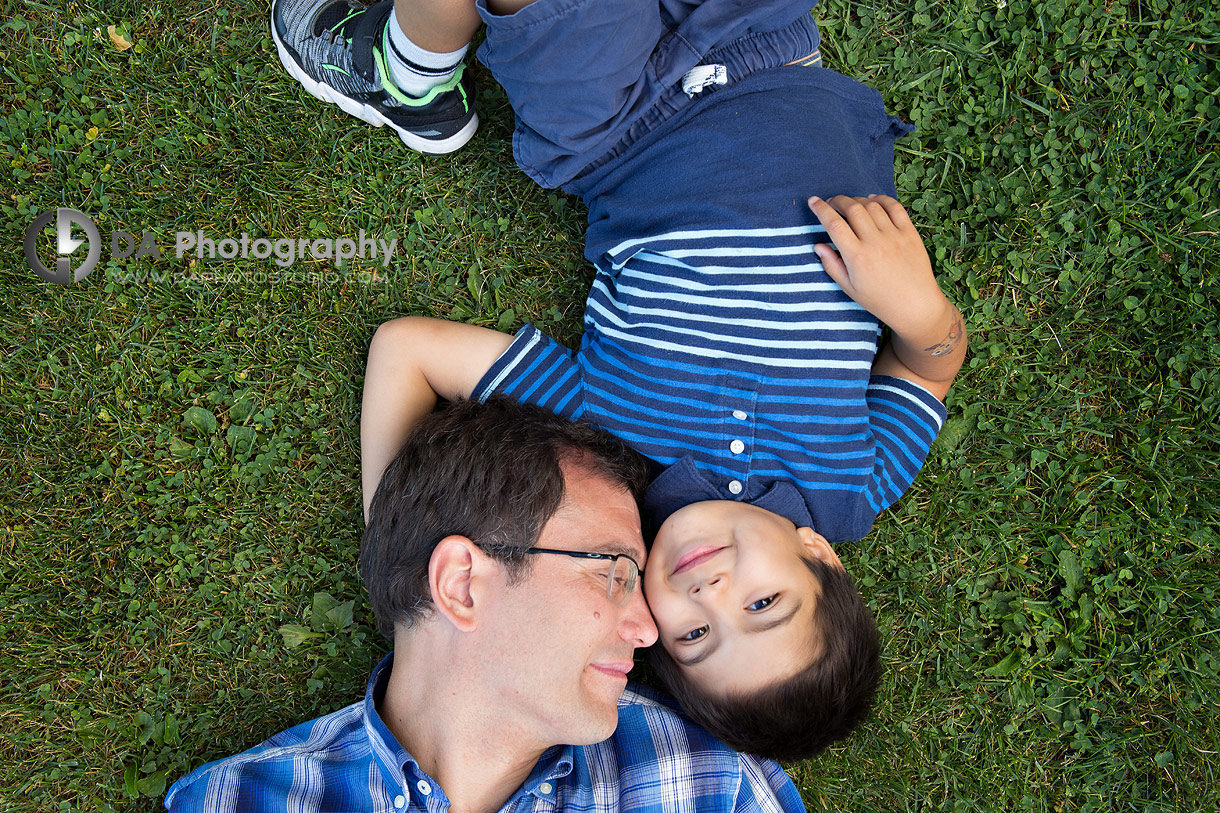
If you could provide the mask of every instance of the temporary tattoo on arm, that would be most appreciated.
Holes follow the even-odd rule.
[[[929,347],[924,348],[924,351],[935,357],[944,356],[953,352],[960,342],[963,332],[960,314],[955,314],[953,323],[949,330],[945,339],[938,343]]]

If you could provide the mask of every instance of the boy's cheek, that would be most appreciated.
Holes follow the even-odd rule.
[[[674,597],[671,592],[666,589],[654,589],[650,591],[646,583],[645,588],[645,597],[658,631],[659,641],[665,646],[666,650],[672,653],[672,642],[678,637],[679,633],[673,621],[675,617]]]

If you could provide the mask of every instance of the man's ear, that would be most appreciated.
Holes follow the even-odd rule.
[[[827,540],[811,528],[806,526],[798,528],[797,532],[806,550],[811,557],[826,564],[844,570],[839,557]]]
[[[436,546],[430,558],[428,574],[430,591],[435,611],[461,632],[472,632],[477,626],[473,582],[481,571],[485,555],[470,539],[456,534],[443,538]]]

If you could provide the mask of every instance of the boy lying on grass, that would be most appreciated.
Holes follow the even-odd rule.
[[[806,758],[852,730],[866,715],[879,673],[877,627],[830,543],[862,538],[878,512],[897,499],[915,477],[946,413],[941,403],[966,351],[961,317],[936,285],[923,244],[902,207],[890,197],[811,199],[809,203],[836,246],[813,244],[819,263],[803,251],[785,252],[780,265],[697,267],[666,264],[673,254],[696,256],[693,249],[650,257],[651,270],[636,265],[612,275],[600,271],[590,298],[581,350],[575,355],[527,324],[515,337],[485,328],[413,316],[381,325],[370,348],[361,427],[365,510],[383,471],[415,421],[436,407],[437,399],[482,398],[498,392],[599,424],[627,440],[659,465],[645,504],[658,528],[644,575],[645,594],[661,634],[652,664],[689,715],[736,749],[784,760]],[[740,262],[741,254],[698,254],[701,263]],[[893,336],[877,352],[877,319],[891,326]],[[687,348],[666,339],[675,336],[700,342]]]
[[[580,349],[575,354],[527,324],[514,336],[463,324],[417,318],[395,320],[380,327],[370,349],[361,432],[366,510],[385,467],[417,420],[444,400],[505,395],[600,425],[627,441],[657,464],[645,504],[657,528],[643,583],[662,638],[653,655],[657,671],[689,715],[736,749],[786,761],[806,758],[847,733],[867,714],[879,673],[877,628],[831,545],[864,537],[878,513],[899,498],[915,478],[946,415],[942,402],[967,349],[961,316],[939,289],[920,236],[894,198],[893,141],[910,128],[885,114],[879,93],[821,66],[810,3],[653,0],[472,1],[458,38],[466,42],[481,17],[487,30],[479,56],[504,87],[518,119],[513,148],[519,164],[537,181],[581,195],[590,212],[585,255],[597,266]],[[474,133],[474,86],[460,61],[429,94],[391,87],[402,69],[430,77],[418,52],[396,69],[418,0],[349,7],[341,0],[276,0],[274,21],[282,60],[315,96],[343,96],[363,119],[392,124],[407,143],[428,152],[454,150]],[[893,334],[879,350],[882,322]]]

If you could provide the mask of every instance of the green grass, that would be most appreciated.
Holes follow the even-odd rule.
[[[0,297],[0,642],[0,810],[145,810],[181,772],[356,699],[383,649],[354,569],[360,530],[356,431],[364,351],[375,325],[392,316],[418,312],[511,329],[528,320],[573,341],[590,275],[581,257],[583,214],[578,202],[537,188],[512,166],[508,104],[480,67],[482,131],[463,152],[442,160],[411,155],[393,139],[307,97],[277,65],[262,3],[161,5],[129,2],[61,7],[28,1],[0,25],[0,146],[6,167],[0,230],[9,245]],[[792,772],[812,810],[1204,810],[1220,808],[1218,773],[1220,441],[1219,279],[1220,13],[1209,5],[1165,2],[838,3],[820,6],[827,63],[880,88],[892,110],[920,127],[899,145],[898,187],[933,249],[944,287],[965,310],[973,351],[951,396],[950,421],[916,486],[863,543],[841,550],[883,625],[886,671],[878,711],[862,733]],[[279,282],[224,280],[224,275],[275,271],[270,262],[175,259],[173,232],[200,229],[219,235],[342,237],[366,231],[400,239],[392,267],[310,261]],[[91,213],[102,231],[154,232],[163,257],[103,262],[84,283],[62,289],[39,282],[16,248],[34,215],[60,205]],[[111,24],[135,46],[119,52],[105,31]]]

